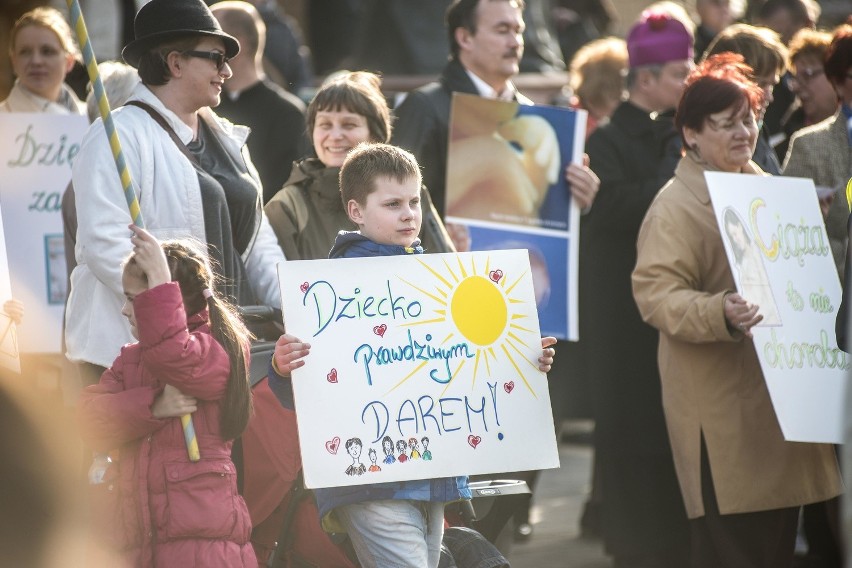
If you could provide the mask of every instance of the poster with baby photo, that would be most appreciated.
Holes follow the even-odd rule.
[[[88,125],[86,117],[20,113],[0,113],[0,200],[7,241],[12,246],[7,250],[13,295],[25,305],[26,317],[19,328],[20,352],[25,353],[59,353],[61,349],[61,333],[68,279],[65,256],[61,207],[63,195],[71,180],[71,168]]]
[[[553,468],[560,467],[546,376],[538,367],[542,351],[532,273],[526,250],[498,250],[479,252],[372,257],[286,262],[278,265],[284,319],[288,333],[311,345],[303,367],[292,371],[292,384],[306,486],[313,488]]]
[[[835,322],[841,299],[841,288],[813,182],[808,179],[707,172],[706,177],[713,206],[737,291],[750,304],[756,305],[763,320],[752,328],[753,342],[781,429],[786,440],[800,442],[842,443],[844,396],[848,381],[849,356],[836,345]]]
[[[565,295],[539,304],[539,319],[547,322],[546,332],[562,339],[578,340],[577,303],[577,275],[579,247],[579,210],[571,196],[570,187],[566,179],[566,169],[570,163],[582,163],[587,115],[586,111],[487,99],[472,95],[455,93],[452,102],[446,188],[446,223],[458,250],[483,250],[500,241],[564,241],[564,247],[530,247],[531,262],[535,262],[539,253],[552,283],[565,282]]]

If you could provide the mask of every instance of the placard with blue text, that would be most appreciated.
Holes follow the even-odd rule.
[[[546,375],[538,369],[541,342],[528,254],[523,250],[496,251],[285,262],[278,265],[286,330],[312,346],[303,367],[293,371],[294,394],[306,486],[327,487],[559,467]]]
[[[67,273],[64,249],[61,209],[62,196],[71,179],[71,167],[88,124],[86,117],[20,113],[0,113],[0,196],[11,279],[12,294],[25,304],[26,316],[18,329],[20,352],[25,353],[57,353],[61,351],[62,321],[67,290]]]
[[[834,322],[841,298],[841,289],[813,182],[807,179],[709,172],[705,174],[721,234],[738,292],[748,301],[759,306],[763,321],[752,329],[754,344],[780,426],[787,441],[841,443],[844,419],[844,400],[849,362],[848,355],[837,347]]]

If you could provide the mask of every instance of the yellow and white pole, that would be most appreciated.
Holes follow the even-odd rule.
[[[97,100],[100,113],[111,148],[131,217],[134,224],[140,227],[145,228],[140,207],[129,171],[126,164],[117,132],[112,119],[110,108],[99,72],[96,59],[90,42],[80,6],[78,0],[67,0],[71,18],[71,22],[76,32],[84,58],[84,62]],[[189,459],[194,462],[200,460],[200,453],[191,415],[180,416]]]

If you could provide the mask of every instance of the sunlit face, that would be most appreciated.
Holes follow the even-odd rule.
[[[663,111],[675,108],[679,101],[684,89],[686,79],[694,66],[692,60],[680,60],[678,61],[670,61],[663,65],[658,76],[654,77],[654,81],[652,84],[652,95],[655,102],[655,110]]]
[[[361,234],[380,244],[410,247],[420,232],[422,217],[420,192],[421,188],[416,178],[410,178],[402,182],[386,177],[377,177],[374,182],[375,188],[367,197],[363,206],[353,199],[349,201],[347,208],[350,219],[358,226]]]
[[[721,112],[709,116],[700,132],[684,127],[684,135],[689,146],[697,149],[702,159],[715,169],[726,172],[740,172],[753,155],[756,143],[758,130],[754,114],[747,103],[735,105]]]
[[[38,25],[27,25],[19,30],[15,39],[15,44],[10,53],[13,71],[25,88],[39,96],[52,101],[58,100],[62,84],[68,72],[72,69],[74,62],[73,56],[64,49],[58,36],[51,29]]]
[[[317,111],[312,135],[313,145],[318,158],[326,167],[340,167],[351,149],[361,143],[371,141],[367,117],[342,109],[340,110]]]
[[[510,79],[519,72],[519,65],[524,46],[523,34],[525,27],[521,8],[513,1],[496,1],[482,0],[476,8],[477,17],[476,34],[464,28],[457,28],[455,38],[460,48],[459,59],[463,66],[483,80],[498,92],[503,90]]]
[[[807,120],[812,123],[818,122],[825,119],[834,114],[837,109],[838,100],[836,91],[825,75],[822,62],[816,56],[810,55],[802,55],[792,60],[792,70],[793,76],[790,81],[790,88],[798,97]]]
[[[133,304],[135,297],[148,289],[146,280],[132,273],[125,270],[122,278],[122,282],[125,298],[125,302],[122,308],[121,313],[127,318],[131,328],[131,332],[134,338],[139,339],[136,317]]]
[[[206,106],[215,107],[219,105],[224,82],[232,76],[232,70],[227,62],[219,69],[216,62],[210,59],[186,55],[182,55],[180,59],[180,79],[182,87],[182,92],[186,95],[184,100],[188,108],[194,111]],[[191,51],[226,53],[224,43],[220,38],[205,37]]]
[[[774,99],[774,87],[778,84],[780,77],[777,73],[756,78],[757,84],[763,92],[764,96],[764,101],[757,118],[758,122],[762,122],[767,107],[771,104]]]

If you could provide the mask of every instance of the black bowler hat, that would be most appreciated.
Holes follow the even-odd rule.
[[[142,54],[169,40],[193,35],[218,37],[224,41],[226,57],[233,58],[240,50],[239,42],[233,37],[225,33],[207,5],[201,0],[151,0],[140,9],[134,20],[135,39],[123,48],[122,57],[130,66],[137,67]]]

